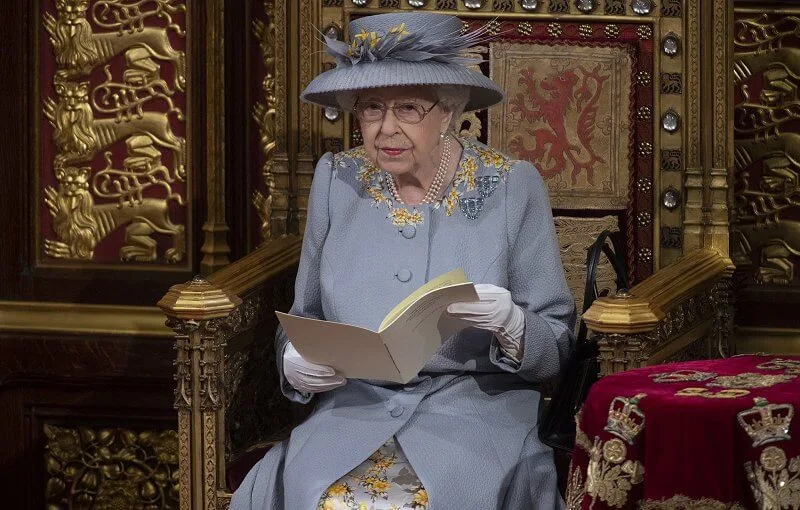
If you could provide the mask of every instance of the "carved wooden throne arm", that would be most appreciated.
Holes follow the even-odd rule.
[[[730,259],[713,249],[702,249],[685,256],[673,264],[659,271],[624,293],[598,299],[583,316],[598,345],[601,376],[633,368],[687,358],[703,359],[729,355],[728,345],[731,316],[730,280],[734,267]]]
[[[272,315],[275,308],[285,308],[293,287],[302,241],[300,236],[289,236],[269,242],[245,257],[212,274],[206,279],[198,276],[188,282],[171,287],[158,304],[167,316],[167,325],[175,331],[177,349],[175,404],[178,414],[180,509],[208,509],[227,508],[230,497],[225,485],[226,437],[225,424],[226,402],[237,383],[237,375],[226,367],[226,345],[231,338],[238,337]]]

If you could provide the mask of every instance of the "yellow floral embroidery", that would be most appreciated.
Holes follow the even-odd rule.
[[[447,216],[451,216],[457,208],[463,194],[477,188],[477,175],[479,168],[479,162],[485,166],[496,169],[496,175],[502,177],[510,171],[513,162],[497,151],[479,146],[466,139],[459,139],[464,149],[464,155],[451,185],[441,200],[434,204],[434,208],[442,207]],[[384,204],[388,207],[387,216],[396,227],[401,228],[407,225],[420,225],[424,220],[422,213],[413,208],[409,210],[401,206],[396,206],[389,192],[383,172],[368,158],[364,147],[360,146],[334,156],[334,167],[342,166],[344,157],[353,158],[359,168],[358,177],[364,189],[376,206]],[[369,34],[358,34],[356,37],[369,38]],[[400,34],[405,28],[401,26],[396,27]]]
[[[485,148],[477,146],[473,146],[476,152],[483,163],[487,166],[498,168],[498,174],[501,176],[509,172],[511,168],[511,161],[502,154],[490,148]]]
[[[451,187],[450,191],[443,197],[442,201],[442,205],[444,206],[446,214],[449,216],[452,214],[459,202],[459,194],[455,187]]]
[[[475,189],[475,178],[478,168],[476,157],[468,156],[461,162],[459,169],[454,179],[454,186],[458,186],[459,184],[466,183],[467,190],[471,191]]]
[[[389,216],[395,226],[401,228],[406,225],[417,225],[423,222],[422,214],[417,211],[409,211],[403,208],[395,208],[390,211]]]

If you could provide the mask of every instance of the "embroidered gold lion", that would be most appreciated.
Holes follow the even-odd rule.
[[[174,156],[174,170],[176,179],[184,180],[186,175],[185,160],[185,139],[177,136],[171,130],[168,116],[161,113],[145,111],[121,122],[115,119],[95,119],[93,111],[89,103],[89,83],[69,81],[56,78],[55,85],[58,101],[48,98],[45,102],[44,113],[54,128],[54,139],[58,152],[56,159],[56,166],[65,166],[70,163],[90,161],[100,150],[132,135],[148,134],[157,145],[170,149]]]
[[[186,84],[186,70],[185,53],[174,49],[169,41],[169,29],[175,30],[179,35],[183,35],[173,24],[166,28],[144,26],[143,19],[148,16],[159,16],[168,18],[171,13],[184,10],[185,6],[172,4],[172,0],[153,0],[157,7],[151,12],[147,13],[123,8],[111,2],[97,2],[94,7],[96,19],[99,8],[102,15],[110,16],[116,21],[107,25],[118,29],[114,32],[94,33],[92,26],[85,16],[89,5],[89,0],[56,0],[57,18],[48,13],[43,14],[43,23],[54,49],[56,61],[60,73],[67,76],[76,76],[87,75],[97,66],[107,62],[117,55],[131,48],[138,47],[143,48],[155,58],[172,62],[175,68],[174,86],[183,92]]]
[[[149,236],[155,233],[172,235],[172,246],[164,252],[165,260],[172,263],[180,262],[185,257],[185,235],[183,226],[173,224],[169,217],[169,200],[148,198],[132,203],[106,204],[96,205],[89,190],[89,180],[91,171],[89,167],[66,167],[56,170],[56,177],[60,183],[58,191],[49,185],[45,190],[45,202],[53,218],[53,227],[60,241],[45,240],[45,252],[48,256],[56,258],[89,260],[93,258],[95,246],[110,233],[121,226],[126,225],[124,242],[119,254],[123,261],[151,262],[157,259],[157,242]]]

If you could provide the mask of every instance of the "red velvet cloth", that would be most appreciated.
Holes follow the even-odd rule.
[[[578,440],[573,457],[567,494],[568,508],[757,508],[800,508],[800,426],[793,414],[800,406],[800,357],[745,355],[721,360],[693,361],[641,368],[605,377],[595,384],[578,416]],[[639,400],[625,400],[640,394]]]

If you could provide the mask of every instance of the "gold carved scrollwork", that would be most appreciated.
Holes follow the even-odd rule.
[[[264,7],[267,17],[266,22],[256,19],[253,24],[253,31],[260,48],[265,71],[262,87],[264,95],[263,100],[256,103],[253,109],[253,117],[259,128],[260,136],[260,146],[264,159],[261,173],[263,181],[264,192],[256,189],[253,193],[252,201],[261,221],[261,232],[262,242],[268,242],[272,237],[272,208],[273,198],[271,193],[275,186],[275,179],[273,171],[274,164],[273,159],[276,146],[276,141],[275,42],[274,6],[272,1],[264,1]]]
[[[44,433],[46,438],[45,455],[45,464],[48,475],[46,486],[46,499],[48,507],[87,508],[103,510],[143,508],[158,509],[178,508],[179,473],[178,468],[178,440],[175,430],[150,431],[134,431],[126,429],[95,429],[88,427],[66,427],[44,424]]]
[[[735,159],[736,175],[734,210],[737,220],[732,233],[732,249],[737,265],[755,265],[754,277],[758,284],[792,285],[800,252],[800,222],[796,219],[800,209],[800,137],[796,127],[800,114],[800,96],[797,91],[800,80],[800,51],[793,39],[800,26],[800,18],[791,15],[773,18],[766,14],[737,19],[734,35],[735,55],[734,73],[739,101],[735,106],[734,129],[736,137]]]
[[[58,239],[44,239],[44,252],[48,257],[77,260],[96,260],[96,246],[118,228],[125,226],[125,236],[118,255],[122,261],[153,262],[158,259],[155,234],[167,234],[172,241],[163,254],[165,262],[178,263],[186,257],[185,225],[173,223],[170,210],[172,206],[185,207],[184,197],[175,186],[187,180],[186,140],[172,132],[171,121],[185,122],[184,112],[176,104],[176,94],[186,89],[187,68],[185,52],[173,49],[169,36],[185,37],[185,31],[174,18],[185,13],[186,6],[175,0],[56,0],[56,17],[49,13],[43,15],[44,28],[50,37],[57,69],[52,79],[56,96],[45,99],[43,111],[53,129],[54,154],[53,164],[57,185],[44,188],[44,202],[53,219],[53,229]],[[106,80],[94,86],[84,78],[101,65]],[[124,72],[112,71],[111,61],[120,54],[124,56]],[[162,61],[172,64],[172,84],[162,78]],[[92,163],[102,153],[106,166],[95,171]],[[168,151],[171,161],[169,165],[162,163],[163,151]],[[158,19],[166,26],[152,26],[147,22]],[[118,144],[124,143],[125,155],[119,155]]]

